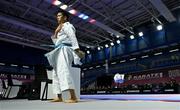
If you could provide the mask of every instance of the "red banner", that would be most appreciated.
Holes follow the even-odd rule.
[[[173,80],[180,81],[180,66],[175,66],[177,67],[170,67],[161,69],[160,67],[160,69],[156,69],[147,71],[138,72],[125,74],[125,83],[123,84],[137,84],[152,83],[158,83],[167,82],[171,80]]]

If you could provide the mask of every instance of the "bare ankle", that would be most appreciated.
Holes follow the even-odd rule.
[[[68,90],[70,91],[70,94],[71,98],[69,99],[73,100],[77,100],[75,92],[73,89]]]
[[[62,100],[62,96],[63,95],[59,94],[57,95],[59,100]]]

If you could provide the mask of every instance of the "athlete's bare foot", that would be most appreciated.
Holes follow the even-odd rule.
[[[63,100],[58,98],[54,98],[56,99],[53,99],[49,102],[63,102]]]
[[[63,101],[66,103],[77,103],[79,101],[77,99],[73,100],[75,99],[71,99]]]

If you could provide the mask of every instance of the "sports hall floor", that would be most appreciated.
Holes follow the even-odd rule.
[[[80,99],[79,103],[70,103],[72,104],[60,102],[53,103],[48,101],[34,100],[24,100],[20,99],[8,100],[0,100],[0,110],[180,110],[180,95],[172,94],[165,95],[161,94],[163,95],[81,95],[81,101]]]

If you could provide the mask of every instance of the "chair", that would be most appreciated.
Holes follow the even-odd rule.
[[[7,93],[7,87],[5,81],[1,79],[2,83],[2,98],[5,98],[5,94]]]
[[[5,95],[4,93],[4,98],[9,98],[9,96],[12,91],[12,87],[21,87],[23,85],[21,84],[14,84],[12,80],[10,73],[8,76],[7,74],[7,79],[8,81],[7,86],[8,84],[7,89],[5,85],[4,87],[6,88]],[[13,92],[16,92],[14,89],[12,94],[16,94],[16,95],[18,94]],[[18,92],[18,91],[17,90],[17,92]]]
[[[42,100],[47,100],[48,98],[48,97],[49,84],[52,84],[52,72],[48,70],[47,69],[45,74],[47,75],[47,79],[42,80],[41,83],[41,100],[44,101]]]

